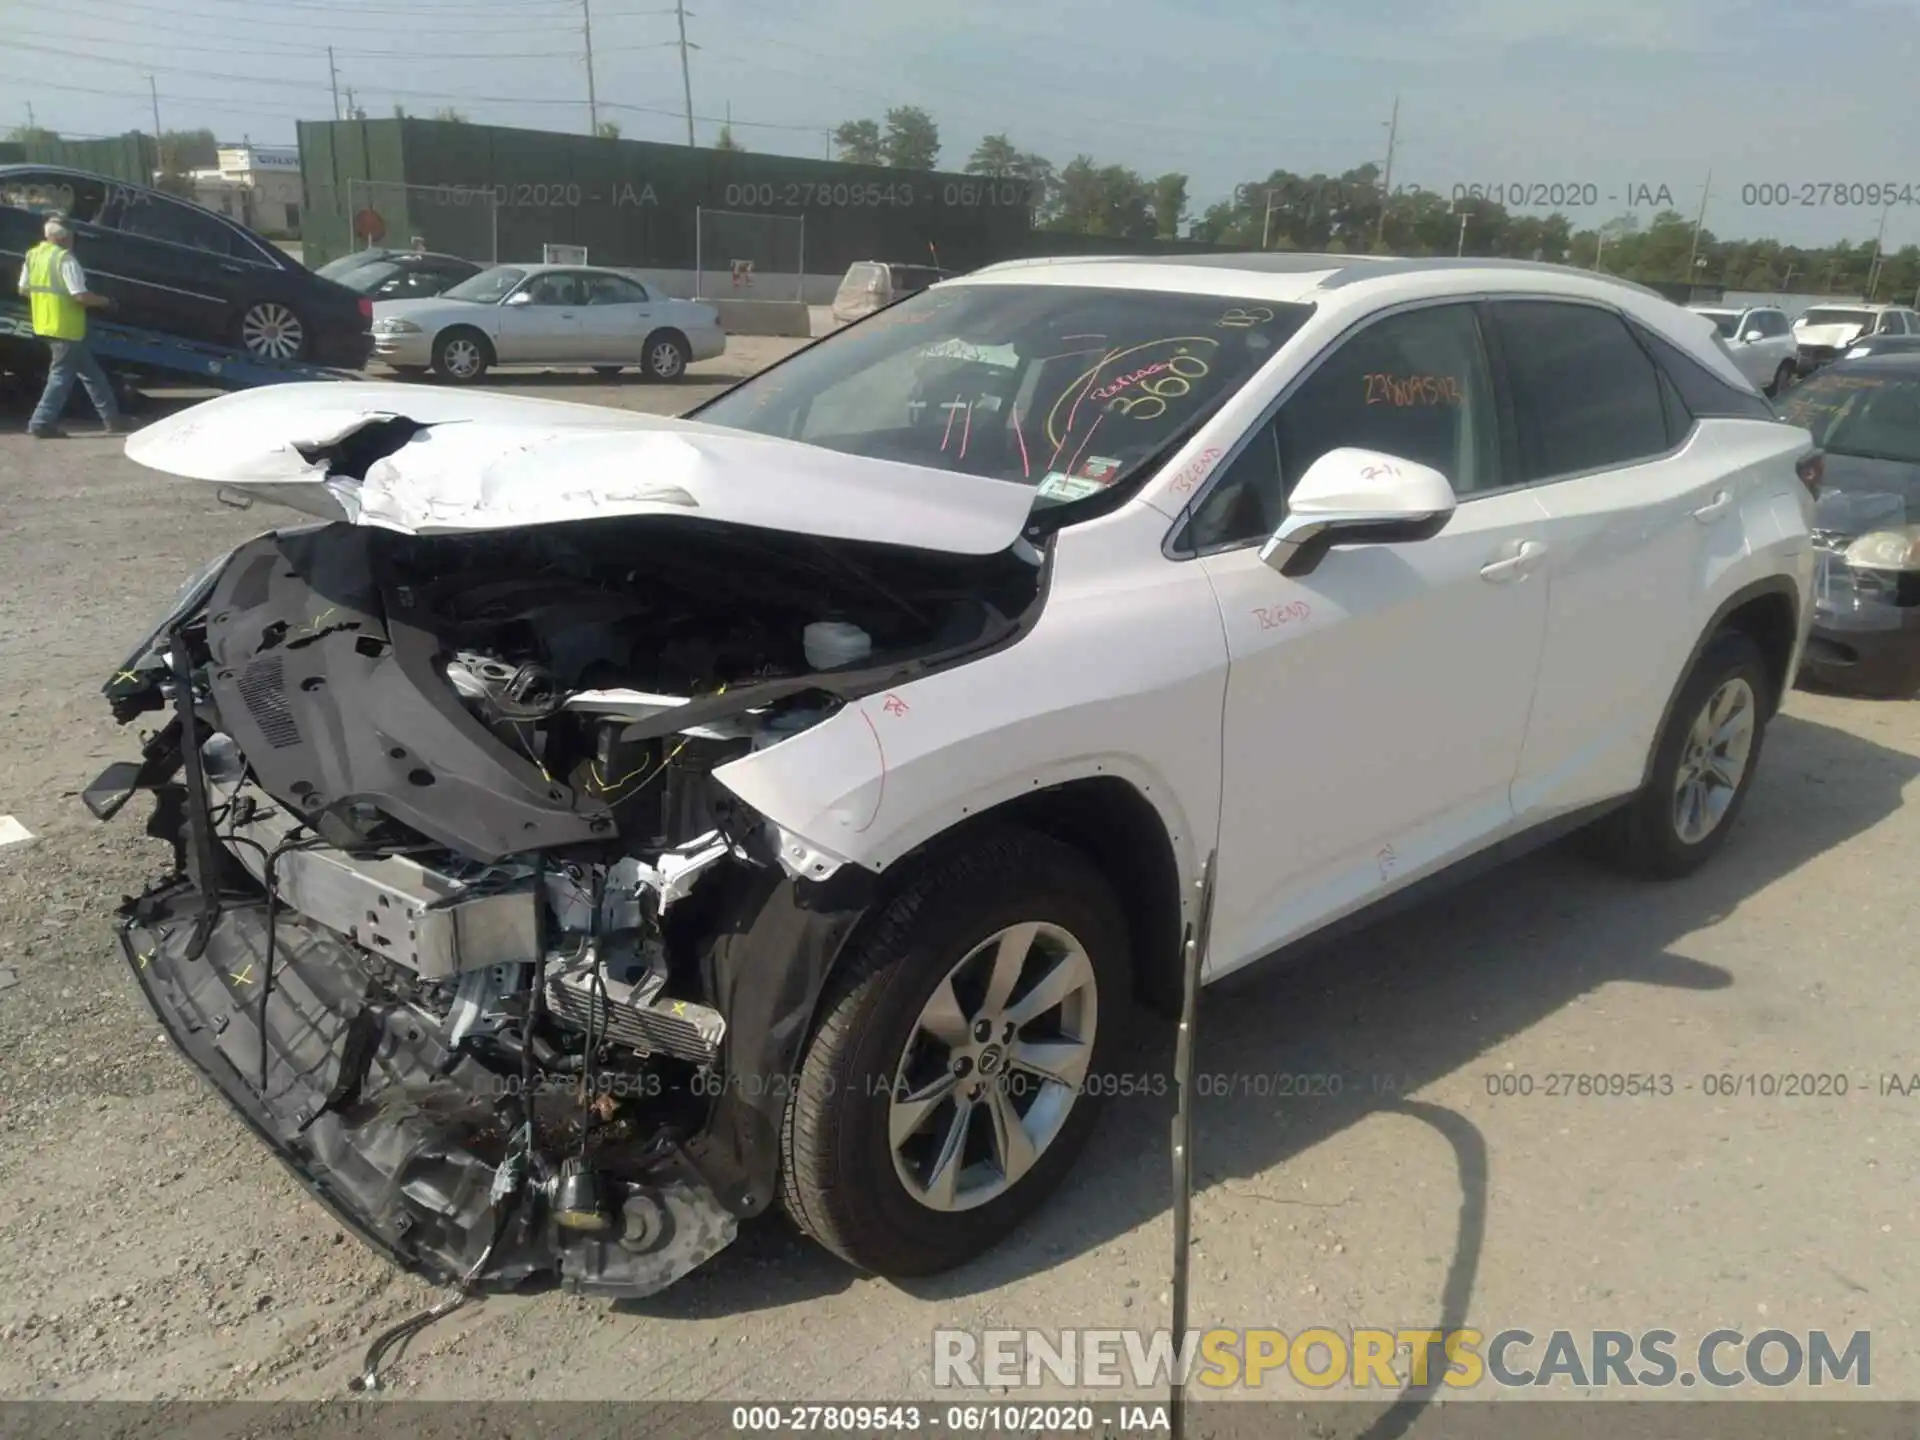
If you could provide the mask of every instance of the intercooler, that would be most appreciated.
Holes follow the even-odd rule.
[[[725,1022],[718,1012],[696,1002],[660,996],[658,976],[651,976],[634,985],[602,975],[596,980],[589,966],[578,966],[550,975],[546,995],[548,1010],[559,1021],[644,1054],[664,1054],[696,1064],[715,1064],[725,1032]]]

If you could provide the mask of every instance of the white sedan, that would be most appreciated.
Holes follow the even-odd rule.
[[[373,323],[374,357],[403,374],[433,373],[454,383],[471,383],[495,366],[590,367],[608,376],[635,364],[656,381],[677,379],[691,362],[720,356],[727,340],[714,306],[671,298],[624,273],[594,266],[530,265],[496,265],[433,298],[376,302]]]

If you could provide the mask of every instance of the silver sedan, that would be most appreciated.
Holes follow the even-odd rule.
[[[453,383],[470,383],[495,366],[582,367],[610,374],[634,365],[656,380],[677,379],[690,363],[722,355],[727,341],[714,306],[672,298],[623,272],[583,265],[497,265],[431,298],[375,302],[373,323],[374,357],[403,373],[432,373]]]

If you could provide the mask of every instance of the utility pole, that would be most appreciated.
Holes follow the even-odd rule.
[[[581,0],[583,12],[587,90],[590,119],[590,133],[597,137],[599,133],[592,46],[590,0]]]
[[[346,93],[347,119],[353,119],[358,118],[354,102],[353,90],[351,86],[347,86]]]
[[[337,122],[341,117],[339,87],[333,47],[329,45],[327,49],[333,103],[334,117]]]
[[[149,74],[150,97],[152,106],[152,115],[156,148],[156,162],[161,163],[164,170],[164,163],[160,161],[159,151],[161,131],[161,125],[157,97],[157,88],[153,75]]]
[[[1270,188],[1266,193],[1265,212],[1263,218],[1263,228],[1261,249],[1265,251],[1269,245],[1270,222],[1273,211],[1273,202],[1276,191]]]
[[[1686,277],[1688,281],[1690,297],[1696,280],[1696,267],[1699,240],[1710,195],[1711,179],[1711,169],[1709,167],[1703,187],[1702,197],[1693,232]]]
[[[1464,241],[1469,217],[1467,212],[1461,211],[1459,219],[1460,219],[1458,240],[1456,250],[1456,259],[1464,255]]]
[[[29,130],[37,130],[37,123],[32,105],[29,100],[26,104],[26,111]]]
[[[1383,243],[1387,204],[1391,191],[1391,176],[1397,133],[1398,98],[1396,94],[1393,105],[1389,125],[1389,134],[1382,183],[1380,209],[1376,231],[1376,247]]]
[[[1875,243],[1874,256],[1869,269],[1869,283],[1866,298],[1868,302],[1872,302],[1876,293],[1879,275],[1884,259],[1883,245],[1885,228],[1891,203],[1884,205],[1880,224]]]
[[[691,94],[690,73],[686,32],[686,13],[684,0],[676,0],[675,11],[678,27],[678,40],[683,78],[688,145],[693,148],[696,144]]]

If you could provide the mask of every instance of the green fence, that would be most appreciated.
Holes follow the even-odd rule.
[[[593,263],[663,269],[724,268],[730,256],[700,255],[700,210],[804,218],[802,265],[809,274],[836,274],[857,260],[925,261],[935,254],[950,269],[968,269],[1019,252],[1031,225],[1027,185],[945,172],[904,170],[412,118],[343,122],[303,122],[299,127],[307,218],[303,238],[309,264],[319,264],[369,240],[404,245],[418,237],[426,246],[504,262],[538,260],[546,244],[585,246]]]
[[[157,167],[157,148],[152,137],[134,131],[122,136],[91,140],[30,140],[13,147],[19,151],[18,159],[27,163],[61,166],[90,172],[133,183],[152,185]],[[9,157],[0,154],[0,162]]]

